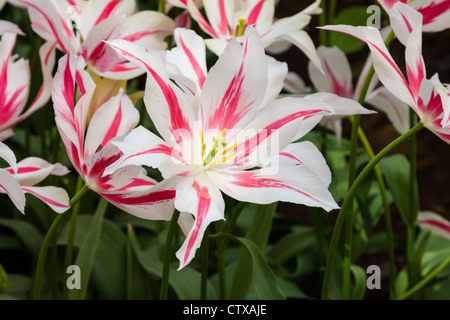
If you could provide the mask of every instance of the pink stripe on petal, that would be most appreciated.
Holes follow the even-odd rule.
[[[19,167],[17,173],[17,174],[21,174],[33,172],[37,171],[43,168],[37,167]],[[8,168],[4,170],[6,170],[12,174],[14,174],[14,170],[12,168]]]
[[[127,191],[131,189],[132,188],[146,186],[154,186],[156,183],[143,179],[134,179],[132,182],[125,186],[114,191]]]
[[[161,191],[157,191],[149,193],[144,195],[134,196],[128,193],[100,193],[103,197],[110,201],[125,205],[144,205],[152,203],[158,203],[171,200],[175,198],[175,190],[165,190]]]
[[[249,188],[273,188],[284,189],[296,192],[305,196],[309,198],[318,203],[323,204],[320,200],[298,189],[288,185],[279,180],[264,178],[258,178],[254,172],[250,171],[246,171],[244,172],[239,172],[233,176],[238,180],[231,181],[232,184],[242,187]]]
[[[402,12],[400,12],[401,15],[407,27],[409,33],[411,33],[413,29],[407,18],[404,16]]]
[[[424,219],[426,220],[419,220],[418,219],[417,224],[421,225],[428,225],[440,229],[445,232],[450,234],[450,225],[440,221],[428,219]]]
[[[446,0],[439,3],[435,3],[435,2],[429,4],[428,6],[420,8],[414,8],[423,15],[423,25],[425,25],[433,23],[439,16],[450,10],[450,0]]]
[[[49,205],[61,208],[68,208],[70,207],[66,205],[58,202],[54,200],[44,196],[28,188],[24,187],[22,187],[22,190],[28,193],[32,194],[40,199]]]
[[[193,69],[196,74],[199,81],[200,87],[203,87],[204,82],[206,77],[203,71],[203,70],[194,56],[187,46],[185,44],[182,38],[180,36],[179,41],[180,39],[180,44],[182,48],[189,60]]]
[[[219,11],[220,15],[219,30],[221,34],[221,35],[225,36],[228,35],[228,27],[227,16],[226,16],[224,0],[219,0]]]
[[[118,4],[119,4],[120,0],[113,0],[105,7],[98,17],[94,24],[94,26],[95,26],[110,16],[112,12]]]
[[[280,156],[284,156],[294,160],[300,163],[301,164],[303,164],[303,162],[299,159],[293,155],[289,153],[285,152],[280,152],[279,154]]]
[[[367,42],[371,45],[378,51],[389,64],[401,78],[403,83],[407,88],[412,97],[414,98],[415,96],[412,91],[406,80],[403,75],[401,71],[400,71],[393,60],[388,57],[386,53],[373,43],[371,42]]]
[[[391,98],[383,92],[379,91],[377,94],[384,99],[389,102],[389,104],[392,108],[394,111],[397,119],[403,127],[405,124],[404,120],[400,113],[397,106]]]
[[[353,92],[352,87],[345,83],[341,83],[334,73],[333,71],[326,60],[323,61],[323,63],[327,73],[330,77],[332,85],[332,91],[330,92],[334,93],[339,96],[347,98],[352,98],[353,96]]]
[[[132,34],[122,37],[120,38],[131,42],[135,42],[147,36],[148,36],[159,33],[159,32],[163,32],[165,30],[156,30],[152,31],[144,31],[136,32]]]
[[[168,83],[166,83],[162,77],[150,66],[146,62],[123,49],[115,47],[117,49],[121,52],[123,56],[132,58],[141,62],[145,66],[147,70],[157,83],[161,90],[167,102],[169,108],[171,120],[172,132],[180,129],[184,131],[181,132],[190,132],[190,126],[188,121],[184,118],[182,110],[179,104],[178,99],[175,93]]]
[[[101,145],[104,147],[112,138],[116,137],[122,120],[122,105],[120,104],[118,111],[108,131],[103,140]]]
[[[247,21],[248,25],[252,25],[256,23],[260,13],[264,4],[264,0],[260,0],[252,9],[248,17]]]
[[[67,63],[64,72],[64,87],[63,94],[65,101],[71,112],[73,116],[74,114],[74,81],[71,70],[70,65],[70,55],[68,55],[67,58]]]
[[[196,180],[194,181],[192,186],[195,190],[197,194],[198,199],[197,214],[195,222],[195,227],[188,241],[183,263],[186,264],[189,258],[192,249],[197,239],[198,233],[200,230],[203,222],[209,210],[211,203],[211,198],[209,194],[208,188],[205,186],[201,187]]]
[[[64,45],[61,39],[55,26],[50,18],[46,14],[46,13],[41,10],[38,5],[35,4],[29,1],[23,1],[24,4],[26,4],[31,7],[37,11],[43,16],[55,37],[56,42],[58,43],[61,49],[64,53],[68,53],[67,49]]]

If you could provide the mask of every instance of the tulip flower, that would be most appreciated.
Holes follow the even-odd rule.
[[[310,61],[308,65],[309,76],[315,89],[320,92],[310,95],[305,95],[306,98],[313,99],[319,99],[333,106],[336,115],[322,118],[323,124],[330,129],[335,132],[338,141],[340,141],[342,134],[342,119],[346,116],[357,114],[371,114],[376,112],[362,107],[356,100],[358,100],[357,93],[359,92],[354,92],[353,85],[352,71],[349,63],[344,53],[338,47],[329,48],[321,45],[317,50],[322,68],[319,69],[315,64]],[[293,94],[305,94],[305,86],[303,80],[297,75],[290,72],[290,76],[285,78],[284,89]]]
[[[139,122],[139,114],[126,94],[120,89],[118,94],[101,105],[93,115],[87,128],[87,117],[95,87],[93,80],[85,70],[85,62],[82,57],[69,54],[60,59],[57,72],[54,79],[52,95],[54,106],[56,124],[70,159],[75,169],[81,176],[88,187],[122,210],[142,218],[163,219],[169,219],[173,211],[173,199],[176,192],[170,188],[166,188],[164,183],[157,183],[154,179],[148,178],[143,168],[138,166],[130,166],[117,171],[112,175],[103,176],[104,169],[120,158],[122,154],[119,149],[109,142],[127,134]],[[74,105],[74,98],[77,83],[81,96]]]
[[[390,11],[391,17],[395,17],[395,23],[392,24],[395,34],[402,43],[406,45],[405,56],[407,80],[385,46],[378,29],[367,27],[356,27],[344,25],[332,26],[326,26],[324,29],[342,32],[358,38],[367,43],[370,50],[375,70],[381,82],[395,97],[404,102],[412,108],[426,127],[446,142],[450,144],[450,131],[447,127],[449,123],[448,96],[436,74],[430,79],[426,78],[425,65],[422,56],[422,15],[405,4],[396,3]]]
[[[422,211],[424,212],[419,212],[418,217],[416,223],[420,228],[424,230],[429,231],[433,234],[443,237],[450,240],[450,222],[442,216],[430,211]]]
[[[141,70],[124,61],[113,51],[104,45],[104,40],[125,39],[155,49],[166,49],[164,38],[173,32],[175,26],[173,21],[165,15],[154,11],[143,11],[135,12],[136,0],[93,0],[87,1],[65,0],[60,1],[38,0],[11,0],[10,2],[18,6],[27,7],[32,24],[33,30],[39,35],[64,53],[71,53],[82,55],[90,68],[103,77],[114,79],[130,79],[139,75]]]
[[[49,100],[51,92],[51,83],[52,71],[54,64],[54,55],[50,46],[46,42],[39,50],[43,80],[43,84],[34,100],[28,108],[26,107],[30,86],[30,73],[28,61],[21,59],[17,59],[17,55],[12,54],[14,49],[17,35],[25,35],[17,26],[11,22],[0,20],[0,33],[1,37],[0,44],[0,109],[1,116],[0,121],[0,142],[13,135],[13,127],[18,123],[26,118],[42,106]]]
[[[34,157],[29,157],[16,164],[16,158],[12,150],[0,141],[0,157],[10,164],[9,168],[0,169],[0,193],[6,193],[20,212],[24,213],[26,200],[24,194],[30,194],[38,198],[48,205],[56,212],[61,213],[65,211],[69,208],[69,198],[65,190],[61,188],[50,186],[34,186],[50,175],[61,176],[65,175],[69,172],[67,168],[58,163],[56,164],[51,164],[42,159]]]
[[[170,62],[164,60],[164,55],[121,40],[108,42],[112,48],[147,71],[146,93],[144,99],[149,114],[159,133],[160,137],[141,126],[131,131],[124,140],[112,142],[124,153],[122,157],[108,168],[104,173],[109,174],[131,165],[144,165],[158,168],[166,181],[171,183],[176,191],[175,207],[182,215],[195,217],[183,245],[176,254],[182,268],[192,260],[208,225],[213,221],[224,219],[224,201],[221,192],[241,201],[265,204],[277,201],[285,201],[321,207],[328,211],[338,207],[328,190],[331,175],[322,155],[312,144],[290,144],[304,122],[312,118],[317,123],[321,117],[333,113],[332,108],[322,102],[298,98],[275,99],[282,87],[283,79],[280,75],[287,72],[286,65],[267,58],[256,30],[247,27],[242,46],[235,40],[231,40],[215,65],[207,73],[205,58],[205,45],[202,39],[190,30],[177,29],[174,36],[178,46],[166,56]],[[306,125],[304,133],[312,128]]]
[[[389,15],[391,10],[395,3],[402,3],[407,4],[417,11],[422,14],[423,18],[423,32],[436,32],[441,31],[450,27],[450,0],[414,0],[410,1],[406,0],[378,0],[378,1]]]
[[[246,27],[251,25],[255,27],[265,48],[274,53],[279,53],[287,49],[286,44],[293,44],[301,50],[315,63],[320,66],[313,41],[307,33],[302,29],[307,26],[311,19],[311,15],[320,14],[321,10],[319,6],[321,0],[317,0],[302,11],[292,16],[284,18],[274,21],[275,0],[204,0],[203,4],[206,14],[206,19],[201,13],[195,4],[192,0],[170,0],[175,4],[186,3],[185,6],[189,11],[193,19],[197,21],[202,30],[208,34],[212,39],[206,39],[205,41],[209,49],[218,55],[222,52],[230,39],[236,38],[240,41]]]

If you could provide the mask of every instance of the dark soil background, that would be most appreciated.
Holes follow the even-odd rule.
[[[430,210],[450,219],[450,197],[445,186],[450,179],[449,161],[450,157],[450,146],[426,129],[420,132],[417,137],[417,178],[418,176],[420,210]],[[431,77],[435,72],[439,74],[440,80],[444,83],[450,83],[450,29],[435,34],[423,33],[423,55],[427,71],[427,77]],[[374,115],[362,116],[361,125],[375,152],[379,151],[399,136],[383,113],[379,113]],[[298,73],[307,84],[311,86],[307,69],[308,60],[303,53],[293,46],[288,52],[275,56],[278,60],[287,62],[290,70]],[[279,18],[292,15],[300,11],[313,1],[281,0],[276,9],[276,16]],[[388,274],[382,270],[388,270],[387,255],[365,255],[357,263],[364,268],[372,264],[380,265],[383,275],[383,281],[387,280]],[[361,51],[347,55],[355,75],[360,70],[369,52],[368,48],[364,47]],[[279,208],[281,212],[307,223],[309,222],[308,214],[303,214],[302,209],[286,204],[281,204]],[[404,64],[404,47],[397,41],[393,41],[389,50],[401,69]],[[377,1],[345,0],[337,0],[336,13],[345,8],[354,5],[366,5],[377,4]],[[365,299],[388,299],[388,284],[384,282],[381,290],[367,290]],[[392,207],[393,228],[396,235],[404,236],[405,232],[404,224],[398,212]],[[306,29],[317,46],[319,45],[319,36],[316,27],[320,25],[318,17],[314,17]],[[406,260],[403,250],[397,250],[396,255],[397,271],[405,264]],[[392,152],[408,155],[408,144],[404,143]],[[343,121],[344,137],[350,138],[350,121]],[[384,220],[382,219],[379,224],[377,231],[384,230]],[[383,11],[382,26],[389,22]],[[337,213],[328,217],[333,226]],[[327,5],[329,0],[325,0]]]

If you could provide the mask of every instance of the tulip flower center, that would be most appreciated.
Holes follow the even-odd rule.
[[[207,155],[206,152],[206,146],[204,142],[203,132],[200,130],[200,134],[202,146],[201,153],[203,160],[203,167],[210,166],[220,163],[224,163],[235,155],[234,151],[239,144],[235,144],[227,147],[227,143],[223,137],[227,129],[225,129],[216,136],[213,138],[212,145]]]

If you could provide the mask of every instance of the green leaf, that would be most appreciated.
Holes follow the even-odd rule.
[[[31,278],[27,276],[19,274],[10,273],[8,276],[8,286],[4,294],[3,299],[26,299],[30,290],[32,282]]]
[[[367,285],[366,283],[367,281],[367,275],[365,271],[359,266],[355,265],[351,265],[350,269],[354,279],[353,296],[353,300],[363,300],[365,293]]]
[[[332,20],[330,24],[336,25],[341,24],[356,26],[363,26],[367,25],[367,20],[369,17],[366,6],[351,6],[340,11]],[[365,46],[364,42],[354,37],[338,32],[329,32],[329,40],[330,46],[336,46],[340,48],[343,52],[347,54],[352,53],[358,51]]]
[[[418,213],[418,196],[415,197],[414,206],[413,210],[410,210],[410,192],[409,194],[410,186],[410,164],[407,158],[401,154],[394,154],[396,155],[389,156],[382,159],[379,164],[381,170],[386,180],[387,185],[393,196],[394,202],[405,224],[411,228],[415,228],[416,215],[411,216],[410,212]],[[416,194],[417,196],[417,185],[416,187]]]
[[[257,210],[250,228],[245,238],[249,239],[251,241],[256,245],[258,249],[264,252],[272,227],[272,223],[277,205],[276,203],[265,205],[260,205],[256,206]],[[233,279],[230,294],[235,299],[245,299],[246,296],[251,285],[251,279],[246,275],[251,272],[250,258],[246,253],[244,249],[241,249],[235,273]]]
[[[282,300],[286,299],[285,295],[282,291],[273,272],[269,266],[263,254],[252,240],[241,237],[236,237],[230,234],[221,232],[210,236],[216,238],[229,239],[240,243],[250,256],[253,284],[260,299],[265,300]],[[232,291],[230,298],[235,299]],[[247,273],[243,276],[250,278]]]
[[[131,244],[128,239],[126,250],[127,254],[127,300],[140,300],[142,299],[149,300],[153,299],[152,292],[152,283],[151,278],[146,271],[142,268],[137,259],[132,249]]]
[[[5,292],[8,287],[8,276],[1,263],[0,265],[0,293],[1,293]]]
[[[316,236],[313,228],[305,226],[300,226],[290,233],[280,239],[270,250],[267,255],[267,257],[273,264],[278,265],[282,265],[291,258],[297,255],[310,246],[316,242]]]
[[[424,277],[431,272],[443,262],[450,256],[450,251],[449,240],[442,237],[431,234],[424,253],[422,257],[421,275]],[[450,276],[450,266],[448,266],[440,272],[440,277]],[[421,231],[422,234],[425,231]]]
[[[169,281],[170,286],[180,300],[199,300],[201,296],[200,288],[201,274],[197,271],[189,267],[185,267],[181,270],[177,270],[178,262],[171,265]],[[160,279],[162,275],[163,264],[158,255],[158,250],[157,246],[149,246],[146,250],[142,250],[135,233],[130,224],[128,231],[128,239],[138,261],[144,270]],[[211,283],[208,280],[207,287],[207,299],[213,300],[218,298]]]
[[[122,230],[113,222],[104,218],[102,225],[100,238],[92,269],[92,283],[102,299],[113,300],[125,299],[126,293],[126,237]],[[86,238],[94,217],[88,214],[82,214],[78,216],[76,230],[74,240],[74,246],[80,249],[83,244],[84,239]],[[67,223],[61,231],[58,238],[58,245],[67,245],[67,239],[69,226]]]
[[[408,272],[406,268],[404,268],[398,273],[396,281],[396,297],[399,297],[403,295],[407,291],[409,284],[408,276]]]
[[[75,263],[81,270],[81,285],[80,289],[74,289],[70,290],[68,297],[69,300],[81,300],[86,298],[87,290],[95,256],[97,251],[102,229],[104,213],[105,214],[108,202],[103,198],[101,198],[99,206],[94,215],[88,232],[81,246]]]
[[[27,221],[19,219],[0,218],[0,225],[8,228],[13,230],[17,235],[21,241],[33,256],[36,257],[39,255],[40,249],[41,244],[43,240],[42,234],[31,224]]]
[[[447,278],[429,285],[424,288],[425,292],[426,299],[429,300],[448,300],[450,296],[450,279]]]

